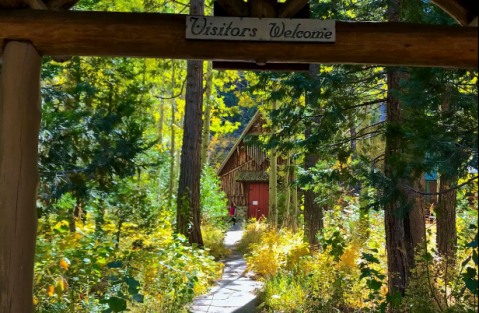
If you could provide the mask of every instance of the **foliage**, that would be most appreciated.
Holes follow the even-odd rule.
[[[201,214],[203,219],[211,221],[223,219],[228,216],[227,203],[226,194],[222,191],[219,179],[216,175],[215,170],[209,166],[205,166],[202,173],[201,182],[200,200],[201,202]]]
[[[203,293],[207,290],[209,283],[221,274],[221,264],[215,263],[213,258],[207,251],[187,246],[184,238],[172,234],[168,216],[159,217],[161,226],[149,227],[149,233],[139,231],[142,227],[131,220],[126,220],[122,223],[120,242],[115,242],[114,238],[118,238],[119,230],[115,210],[106,207],[102,236],[99,237],[95,225],[95,217],[89,214],[84,221],[78,221],[76,233],[69,232],[68,223],[59,216],[51,215],[49,220],[42,218],[40,225],[35,272],[35,298],[37,312],[99,312],[110,309],[114,312],[124,311],[128,308],[133,311],[156,310],[163,312],[187,312],[185,307],[195,295]]]
[[[433,243],[436,235],[432,230],[434,224],[428,224],[428,252],[418,251],[412,281],[405,296],[387,294],[387,267],[384,246],[384,230],[382,214],[372,214],[369,219],[369,236],[366,240],[357,229],[361,228],[359,198],[350,198],[337,204],[325,215],[325,228],[321,237],[322,249],[317,251],[308,251],[302,239],[301,231],[294,233],[286,229],[275,230],[265,227],[258,231],[258,223],[252,223],[247,226],[245,236],[252,242],[249,246],[248,266],[258,274],[266,283],[260,294],[261,307],[264,312],[361,312],[386,312],[387,308],[394,308],[399,312],[473,312],[477,306],[477,298],[474,293],[477,289],[477,273],[473,267],[477,259],[477,237],[474,225],[460,228],[459,235],[465,243],[458,251],[458,258],[464,260],[459,267],[445,267],[446,262],[437,257]],[[461,225],[477,216],[477,211],[467,206],[465,214],[459,216],[457,224]],[[251,239],[253,232],[256,236]]]
[[[229,224],[226,222],[220,226],[214,225],[207,223],[202,223],[202,234],[204,242],[205,248],[209,250],[209,254],[214,257],[218,260],[226,256],[232,250],[226,248],[224,240],[225,240],[225,234],[228,228],[229,228]]]
[[[268,226],[266,223],[260,221],[253,218],[253,219],[249,220],[246,225],[245,230],[242,237],[240,241],[237,245],[236,248],[240,251],[244,253],[249,252],[253,244],[257,244],[261,242],[261,236],[266,230]]]

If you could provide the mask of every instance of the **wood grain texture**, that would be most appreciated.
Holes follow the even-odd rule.
[[[44,10],[48,9],[48,8],[45,3],[41,0],[25,0],[25,2],[27,2],[30,8],[40,10]]]
[[[249,11],[250,13],[250,17],[267,18],[275,18],[277,14],[277,10],[276,9],[278,5],[277,1],[275,0],[248,0]]]
[[[475,27],[441,26],[401,23],[359,23],[337,22],[337,44],[317,44],[238,42],[234,43],[218,41],[189,41],[185,39],[185,27],[186,15],[142,13],[19,10],[17,11],[0,11],[0,50],[6,40],[30,40],[43,55],[102,56],[122,56],[254,62],[259,59],[263,59],[270,63],[311,63],[364,64],[455,67],[467,68],[478,66],[478,33]]]
[[[44,2],[47,6],[48,8],[56,10],[67,10],[71,8],[79,2],[81,0],[45,0]],[[0,10],[5,9],[24,9],[29,7],[29,5],[27,1],[23,0],[0,0]]]
[[[231,16],[235,16],[244,17],[249,16],[249,8],[247,3],[242,0],[216,0],[221,7]]]
[[[30,43],[10,42],[6,45],[2,68],[2,76],[0,82],[0,235],[0,312],[7,313],[32,312],[33,273],[37,224],[36,199],[39,179],[37,162],[38,158],[38,141],[41,116],[40,97],[40,76],[42,57]]]
[[[460,25],[465,26],[469,25],[473,20],[479,13],[479,2],[476,0],[431,0],[431,2],[435,4],[447,13],[457,21]]]
[[[80,0],[48,0],[50,1],[46,1],[47,6],[49,9],[56,10],[67,10],[71,8],[77,4]]]
[[[284,4],[279,7],[278,10],[277,17],[282,18],[291,18],[303,8],[308,2],[308,0],[287,0]]]

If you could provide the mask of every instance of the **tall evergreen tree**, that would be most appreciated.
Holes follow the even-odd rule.
[[[184,130],[177,201],[177,232],[182,234],[188,237],[190,243],[195,243],[202,246],[203,242],[200,225],[200,190],[201,168],[201,145],[202,123],[203,93],[203,61],[195,61],[189,60],[187,63],[187,72],[184,125]],[[204,0],[190,0],[190,15],[204,15]]]

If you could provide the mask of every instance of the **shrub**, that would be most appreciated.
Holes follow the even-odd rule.
[[[218,260],[226,256],[232,250],[226,248],[224,241],[226,229],[223,227],[207,223],[202,225],[202,235],[205,247],[213,257]]]
[[[253,218],[253,219],[249,220],[247,224],[243,235],[240,241],[237,245],[237,249],[243,253],[248,253],[252,244],[256,244],[261,242],[261,236],[266,230],[268,226],[266,222],[262,222]]]

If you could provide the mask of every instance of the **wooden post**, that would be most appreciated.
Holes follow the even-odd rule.
[[[42,58],[33,45],[29,43],[12,41],[6,44],[4,53],[0,84],[0,242],[0,312],[7,313],[33,312],[32,294],[33,290],[33,276],[37,223],[36,200],[39,179],[37,163],[38,157],[38,141],[41,116],[40,87],[40,78]]]

